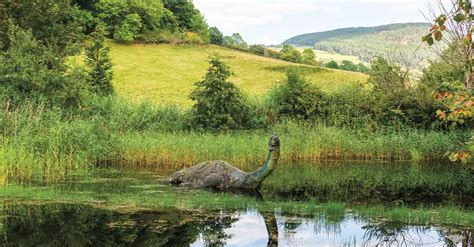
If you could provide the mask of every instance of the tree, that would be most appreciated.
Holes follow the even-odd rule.
[[[287,117],[301,119],[309,119],[317,117],[319,115],[323,114],[323,106],[325,99],[325,95],[316,87],[309,82],[302,78],[300,74],[294,70],[287,71],[287,77],[286,82],[272,89],[270,96],[270,104],[272,109],[274,109],[279,117]]]
[[[383,93],[390,96],[391,99],[395,100],[406,89],[409,80],[408,71],[403,71],[399,65],[392,63],[386,59],[381,57],[376,57],[371,64],[371,69],[369,72],[369,78],[368,82],[374,86],[374,91]]]
[[[313,49],[311,48],[305,48],[302,53],[301,56],[302,63],[312,65],[316,63],[316,56]]]
[[[71,6],[70,1],[44,0],[30,0],[26,1],[3,1],[0,5],[0,46],[0,50],[6,51],[9,47],[8,38],[9,29],[8,20],[10,20],[19,28],[25,30],[32,30],[31,34],[38,43],[54,49],[58,56],[64,57],[76,54],[80,51],[80,47],[84,37],[83,32],[84,28],[75,14],[78,7]]]
[[[213,44],[219,45],[223,45],[224,41],[224,37],[220,30],[216,27],[212,27],[209,29],[210,37],[210,42]]]
[[[32,32],[24,30],[10,22],[8,28],[7,41],[9,45],[7,50],[0,54],[0,86],[9,91],[9,95],[13,101],[20,100],[42,101],[51,105],[70,106],[76,106],[80,104],[82,100],[82,93],[85,86],[85,76],[77,70],[72,69],[68,67],[61,56],[61,53],[54,49],[43,44],[35,39]]]
[[[358,69],[356,70],[359,72],[363,73],[367,73],[371,70],[363,63],[358,63],[360,64],[357,64]]]
[[[435,18],[434,23],[430,31],[427,35],[423,36],[422,40],[431,46],[436,42],[444,41],[456,47],[462,56],[461,64],[463,64],[464,70],[464,90],[461,92],[454,90],[444,89],[446,90],[436,92],[435,99],[444,104],[448,110],[442,109],[438,110],[437,114],[440,119],[454,125],[468,125],[472,126],[472,118],[474,114],[474,98],[472,94],[474,55],[474,44],[473,39],[474,23],[473,5],[472,0],[456,0],[455,5],[450,11],[446,11]],[[463,151],[449,152],[447,154],[452,161],[459,161],[466,163],[470,161],[473,155],[474,145],[474,137],[472,137],[466,144]],[[449,38],[446,38],[444,34],[448,30]],[[442,6],[443,10],[449,9]],[[455,85],[458,81],[452,81]]]
[[[243,49],[247,49],[247,44],[244,40],[240,33],[234,33],[230,36],[225,36],[224,38],[224,42],[226,46],[229,46],[234,48]]]
[[[199,129],[204,129],[213,131],[243,129],[250,128],[253,124],[254,113],[248,103],[242,92],[232,82],[226,81],[232,74],[229,68],[219,57],[215,55],[209,60],[210,66],[203,80],[196,83],[196,89],[191,93],[190,97],[195,103],[192,109],[193,117],[192,125]]]
[[[358,69],[359,69],[357,65],[355,65],[352,61],[344,60],[342,61],[342,65],[339,66],[340,69],[350,71],[358,71]]]
[[[450,37],[443,40],[449,43],[459,43],[464,63],[466,67],[466,71],[464,81],[467,91],[471,90],[473,81],[474,49],[473,34],[474,26],[473,21],[474,23],[473,5],[472,0],[456,0],[456,5],[452,10],[442,14],[437,17],[429,33],[422,38],[423,41],[432,46],[436,41],[441,42],[444,37],[443,32],[449,30]],[[443,9],[448,9],[443,6]]]
[[[335,69],[339,69],[339,66],[337,62],[333,60],[334,61],[331,61],[325,64],[325,67]]]
[[[98,26],[97,30],[91,34],[92,38],[92,42],[86,49],[86,63],[90,69],[88,73],[89,77],[89,82],[93,89],[95,93],[99,94],[104,96],[113,94],[114,90],[112,84],[112,65],[109,56],[109,48],[104,46],[104,39],[105,41],[104,33],[104,29],[102,26]]]
[[[281,50],[280,53],[280,58],[284,60],[296,63],[301,63],[302,59],[301,54],[294,46],[285,44]]]
[[[180,28],[181,28],[188,31],[194,31],[192,25],[194,20],[193,19],[198,13],[193,4],[192,1],[186,0],[165,0],[164,3],[164,7],[170,10],[174,15],[178,21],[179,23]]]
[[[125,19],[115,30],[114,35],[114,39],[119,40],[117,41],[128,42],[133,41],[138,33],[142,27],[141,18],[138,14],[128,14]]]

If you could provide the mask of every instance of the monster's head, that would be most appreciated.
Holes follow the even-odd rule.
[[[274,134],[270,137],[269,144],[269,151],[273,151],[278,149],[279,151],[280,145],[280,140],[276,134]]]

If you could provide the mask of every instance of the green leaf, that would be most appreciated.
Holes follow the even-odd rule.
[[[453,18],[453,20],[459,23],[463,21],[464,21],[466,16],[464,14],[460,13],[456,14]]]
[[[429,35],[423,36],[422,41],[427,43],[428,45],[432,46],[434,44],[434,40],[432,36],[432,34],[427,34]]]

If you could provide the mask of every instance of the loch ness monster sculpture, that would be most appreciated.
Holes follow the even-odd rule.
[[[171,184],[183,187],[204,188],[227,189],[258,189],[263,181],[270,175],[275,168],[280,158],[280,141],[277,135],[273,134],[270,138],[268,147],[269,151],[267,158],[264,164],[254,172],[248,173],[237,168],[224,161],[219,160],[215,161],[208,161],[202,162],[192,167],[181,170],[171,175],[168,180]]]

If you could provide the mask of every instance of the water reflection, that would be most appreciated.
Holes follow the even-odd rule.
[[[114,212],[86,205],[59,204],[39,205],[25,205],[5,204],[0,212],[0,246],[7,246],[204,246],[461,246],[465,247],[473,245],[473,231],[446,227],[410,226],[398,223],[381,222],[377,223],[364,221],[348,215],[338,221],[329,220],[324,217],[309,218],[273,213],[261,214],[253,210],[238,212],[190,212],[174,210],[150,211],[136,213]]]

